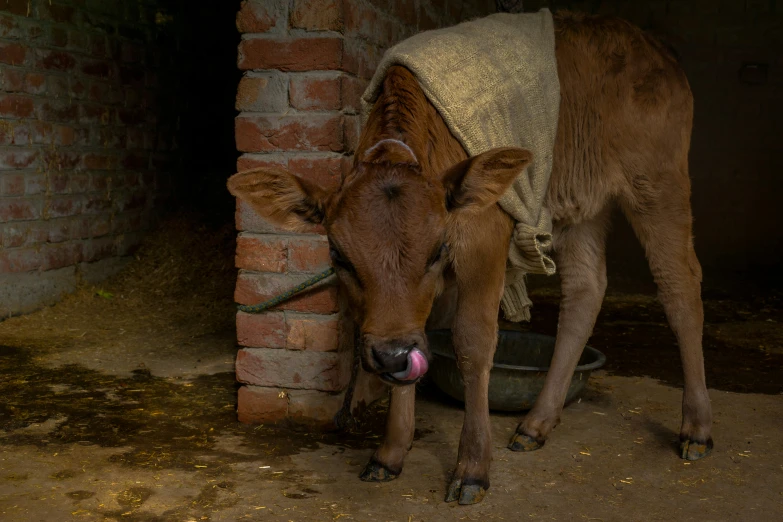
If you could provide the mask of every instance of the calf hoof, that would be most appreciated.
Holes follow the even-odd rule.
[[[461,479],[454,479],[449,485],[445,499],[446,502],[458,501],[459,505],[469,505],[478,503],[482,501],[488,488],[488,484],[475,481],[464,481]]]
[[[713,448],[713,441],[710,437],[706,442],[699,442],[685,438],[680,441],[680,446],[681,458],[690,461],[698,460],[705,457],[710,454]]]
[[[545,443],[545,439],[537,439],[523,433],[515,433],[510,442],[508,448],[513,451],[526,452],[534,451],[542,448]]]
[[[360,475],[360,480],[368,482],[387,482],[396,479],[402,470],[393,471],[374,459],[371,459],[363,471]]]

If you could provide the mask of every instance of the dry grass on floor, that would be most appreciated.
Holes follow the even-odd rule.
[[[168,343],[182,343],[193,337],[232,328],[234,319],[233,295],[236,273],[233,256],[236,232],[230,225],[217,229],[205,227],[195,215],[177,214],[165,220],[145,239],[132,260],[121,273],[98,286],[82,283],[76,291],[55,305],[27,315],[8,319],[0,324],[0,344],[35,346],[39,345],[56,350],[58,346],[81,342],[98,345],[114,342],[119,332],[128,337],[165,336]]]

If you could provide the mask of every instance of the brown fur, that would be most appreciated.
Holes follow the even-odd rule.
[[[232,193],[249,200],[262,215],[291,227],[294,221],[324,222],[330,239],[340,281],[363,332],[362,362],[368,371],[381,371],[371,353],[391,353],[410,345],[426,349],[425,322],[452,325],[454,345],[465,386],[465,417],[457,464],[446,499],[468,503],[479,502],[489,484],[490,441],[487,384],[496,341],[497,319],[512,223],[495,201],[531,158],[527,151],[500,148],[470,159],[406,68],[392,67],[357,148],[353,170],[335,194],[327,195],[299,179],[266,169],[236,175],[228,182]],[[711,410],[705,383],[701,345],[703,316],[700,295],[700,268],[692,247],[689,177],[687,159],[692,122],[692,97],[686,78],[671,53],[661,44],[626,21],[562,13],[556,16],[556,47],[562,99],[552,176],[546,202],[554,218],[554,251],[562,283],[562,301],[555,352],[541,397],[519,426],[510,447],[516,450],[538,449],[557,425],[570,378],[594,325],[606,287],[605,240],[611,206],[619,203],[643,244],[669,321],[680,343],[685,379],[681,435],[684,458],[700,458],[710,449]],[[366,480],[384,480],[399,474],[413,435],[414,386],[394,388],[385,438],[362,477]],[[438,247],[445,242],[448,254],[437,260]]]

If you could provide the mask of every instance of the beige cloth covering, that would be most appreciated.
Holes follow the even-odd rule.
[[[495,147],[514,146],[531,150],[533,161],[500,199],[499,204],[516,222],[510,247],[504,294],[501,304],[506,318],[512,321],[529,320],[531,302],[527,295],[524,275],[528,273],[552,275],[555,271],[555,262],[546,254],[551,246],[551,216],[543,205],[550,177],[560,101],[560,90],[556,64],[554,26],[550,10],[544,9],[534,14],[496,14],[448,28],[422,32],[387,50],[362,100],[365,121],[379,93],[389,67],[403,65],[416,76],[425,94],[444,119],[450,130],[472,157]]]

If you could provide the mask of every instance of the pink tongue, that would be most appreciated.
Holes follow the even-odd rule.
[[[414,380],[425,374],[428,369],[428,363],[423,353],[417,349],[413,349],[408,355],[408,367],[402,372],[398,372],[391,375],[400,380]]]

